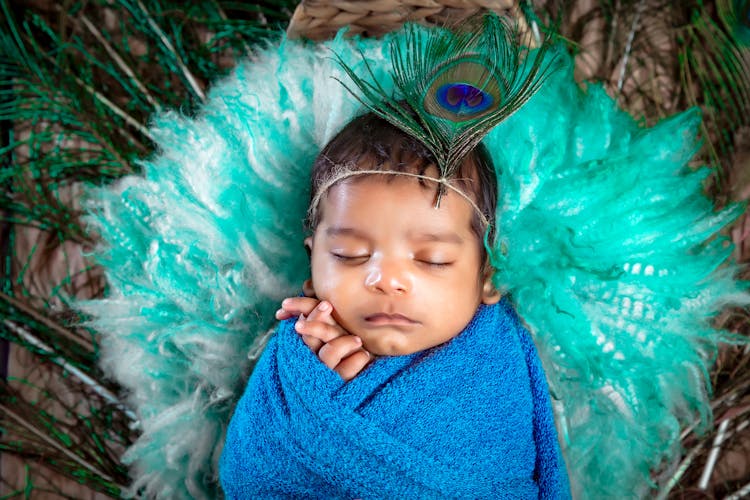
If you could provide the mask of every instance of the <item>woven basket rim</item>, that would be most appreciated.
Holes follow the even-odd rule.
[[[518,3],[514,0],[336,0],[302,0],[296,8],[288,26],[287,33],[288,39],[303,38],[315,41],[330,39],[343,27],[349,27],[348,36],[360,35],[370,37],[378,37],[397,30],[407,22],[414,22],[431,25],[449,25],[460,21],[480,12],[490,11],[519,18],[516,13]]]

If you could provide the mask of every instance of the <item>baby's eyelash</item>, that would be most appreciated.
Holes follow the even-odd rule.
[[[436,262],[425,260],[419,260],[417,261],[421,263],[427,265],[431,267],[440,268],[444,268],[449,266],[452,265],[452,262]]]
[[[366,261],[369,257],[369,255],[348,255],[340,254],[335,252],[331,252],[331,254],[334,258],[343,262],[351,262],[359,260]]]

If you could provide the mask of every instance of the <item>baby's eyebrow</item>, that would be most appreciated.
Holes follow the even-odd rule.
[[[325,232],[326,236],[330,237],[343,236],[353,237],[361,239],[366,239],[367,235],[362,231],[356,228],[348,227],[333,226],[326,228]]]
[[[410,235],[410,239],[417,241],[462,244],[464,243],[464,239],[458,234],[454,232],[443,232],[439,233],[423,232]]]

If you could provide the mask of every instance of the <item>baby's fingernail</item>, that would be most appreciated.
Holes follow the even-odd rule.
[[[275,314],[277,317],[281,315],[282,313],[283,315],[284,310],[282,309],[278,309]]]
[[[358,345],[362,345],[362,339],[360,337],[356,336],[355,337],[355,343]]]
[[[321,301],[318,306],[318,309],[321,311],[327,311],[330,309],[330,305],[328,302],[322,301]]]

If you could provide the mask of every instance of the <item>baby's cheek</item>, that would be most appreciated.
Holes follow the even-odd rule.
[[[313,280],[316,298],[327,301],[333,305],[334,309],[336,309],[338,300],[337,294],[335,292],[336,290],[330,280],[320,279],[315,280],[315,276],[313,276]]]
[[[329,299],[335,299],[342,296],[347,293],[347,289],[351,288],[351,284],[352,280],[348,273],[344,270],[336,268],[333,264],[325,262],[313,267],[312,279],[319,298],[324,295]]]
[[[332,304],[333,308],[332,317],[336,323],[346,331],[350,333],[356,334],[356,318],[352,316],[352,311],[347,307],[348,303],[339,299],[334,295],[320,300],[326,300]]]

